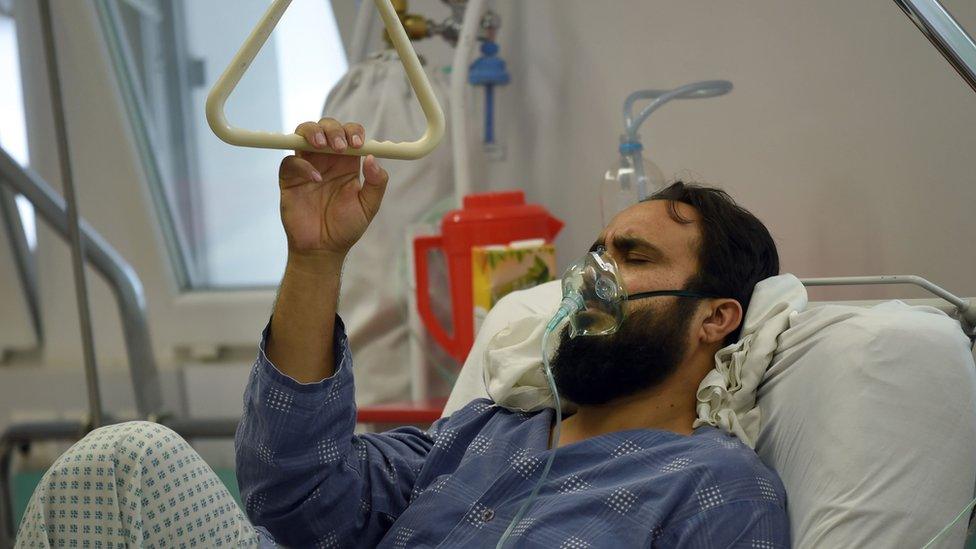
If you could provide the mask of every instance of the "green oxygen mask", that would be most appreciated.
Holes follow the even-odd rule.
[[[644,292],[628,295],[622,281],[617,264],[605,248],[599,247],[594,251],[588,252],[567,269],[562,278],[562,289],[563,299],[560,309],[569,309],[566,313],[570,321],[570,337],[609,335],[615,333],[623,322],[626,316],[624,304],[628,301],[659,296],[672,296],[698,298],[709,298],[718,296],[686,290],[668,290]]]

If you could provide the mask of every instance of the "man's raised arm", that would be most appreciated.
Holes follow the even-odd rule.
[[[375,546],[407,505],[418,474],[434,441],[430,433],[406,427],[393,434],[355,436],[356,413],[351,353],[336,311],[342,264],[347,252],[359,239],[379,209],[388,176],[370,156],[363,163],[360,183],[360,158],[330,153],[300,153],[282,160],[279,175],[282,220],[288,239],[288,262],[271,322],[245,390],[243,415],[235,438],[237,477],[247,515],[253,524],[266,528],[281,545],[299,547],[331,545],[338,541]],[[342,125],[329,119],[300,125],[297,132],[322,150],[361,146],[365,139],[363,129],[357,124]]]
[[[333,335],[342,264],[346,254],[361,236],[378,211],[389,177],[372,156],[366,157],[362,167],[363,180],[360,184],[360,157],[311,152],[299,152],[282,160],[279,171],[281,218],[288,238],[288,260],[274,312],[267,347],[268,357],[283,373],[302,383],[317,382],[332,375],[335,363]],[[341,124],[331,119],[323,119],[318,123],[306,122],[295,130],[316,148],[341,152],[349,147],[360,148],[365,140],[364,128],[358,124]]]

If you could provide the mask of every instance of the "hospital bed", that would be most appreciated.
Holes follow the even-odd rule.
[[[972,500],[976,486],[976,368],[972,352],[972,323],[958,320],[959,309],[947,301],[913,300],[909,302],[811,303],[794,317],[788,330],[778,337],[778,348],[755,394],[762,420],[756,451],[765,462],[779,473],[786,488],[794,542],[797,547],[922,547]],[[488,398],[484,369],[489,339],[515,321],[533,316],[547,318],[557,309],[561,296],[558,280],[504,297],[487,316],[444,410],[445,416],[475,398]],[[961,547],[969,521],[961,520],[941,547]],[[810,286],[834,282],[810,279]]]

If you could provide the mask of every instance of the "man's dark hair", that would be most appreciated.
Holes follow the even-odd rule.
[[[695,207],[701,218],[701,238],[698,249],[699,272],[688,281],[685,289],[736,299],[740,304],[745,315],[755,286],[759,281],[779,274],[779,259],[775,243],[764,224],[750,212],[737,204],[726,192],[720,189],[688,184],[678,181],[650,196],[647,200],[669,200],[669,211],[671,218],[680,223],[692,223],[691,219],[681,217],[675,204],[679,202]],[[726,337],[726,344],[737,342],[742,327],[741,325]]]

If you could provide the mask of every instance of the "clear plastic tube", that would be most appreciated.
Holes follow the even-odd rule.
[[[921,548],[924,549],[929,549],[935,546],[936,543],[947,536],[955,525],[965,516],[970,512],[976,503],[976,498],[964,507],[962,511],[933,538]]]
[[[649,196],[652,190],[648,184],[648,175],[644,173],[644,162],[641,156],[642,145],[638,132],[641,126],[651,114],[668,102],[675,99],[693,99],[715,97],[728,93],[732,88],[732,83],[724,80],[714,80],[691,83],[671,90],[659,90],[649,89],[635,91],[626,98],[623,108],[624,126],[625,133],[623,137],[620,152],[623,158],[622,163],[628,163],[632,166],[638,199],[643,200]],[[636,117],[633,113],[634,102],[642,99],[653,99]],[[604,219],[604,224],[609,220]]]
[[[560,439],[562,416],[561,403],[549,363],[548,348],[549,338],[568,317],[583,307],[582,297],[578,295],[564,297],[559,309],[547,325],[542,344],[542,359],[544,371],[553,397],[555,412],[555,422],[552,433],[552,447],[541,474],[532,491],[522,504],[496,545],[496,549],[501,549],[511,536],[516,526],[538,495],[539,490],[548,477]]]
[[[722,80],[714,80],[688,84],[672,90],[641,90],[634,92],[626,98],[623,109],[625,132],[632,138],[636,139],[636,135],[644,121],[656,110],[673,99],[691,99],[708,98],[723,95],[731,91],[733,86],[731,82]],[[651,103],[647,106],[635,117],[632,113],[633,103],[640,99],[654,99]]]

